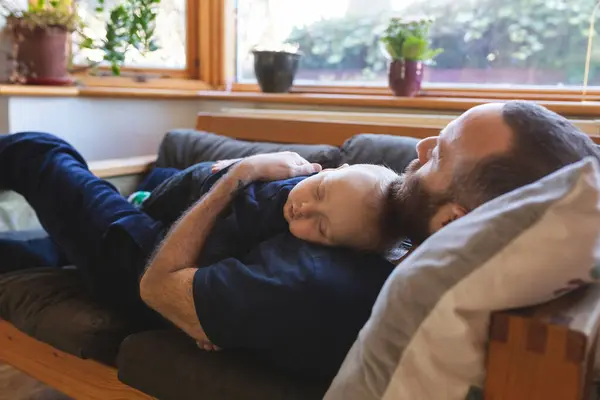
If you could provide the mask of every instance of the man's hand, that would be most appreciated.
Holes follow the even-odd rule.
[[[320,172],[322,169],[321,164],[311,163],[296,153],[294,152],[281,152],[277,153],[261,154],[248,157],[239,162],[231,173],[238,174],[243,181],[250,182],[260,180],[265,180],[265,181],[286,179],[298,176]]]

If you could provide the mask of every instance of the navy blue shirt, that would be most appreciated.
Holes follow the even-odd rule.
[[[292,188],[305,177],[299,177],[281,181],[251,184],[234,199],[230,208],[215,224],[199,260],[193,284],[193,295],[198,318],[209,339],[216,345],[224,349],[244,349],[282,368],[330,377],[334,376],[360,330],[369,317],[378,292],[395,266],[379,255],[312,244],[295,238],[289,231],[287,223],[283,217],[283,207]],[[206,192],[221,175],[212,175],[203,179],[201,192]]]

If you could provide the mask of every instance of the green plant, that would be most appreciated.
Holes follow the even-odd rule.
[[[395,60],[405,60],[424,61],[432,59],[443,51],[442,49],[434,49],[430,48],[429,37],[429,31],[432,21],[430,20],[421,20],[405,22],[398,18],[392,18],[384,33],[381,38],[381,41],[384,45],[386,50],[391,58]]]
[[[106,13],[104,0],[98,0],[98,5],[95,11],[102,18],[108,16],[105,22],[106,34],[101,38],[95,40],[84,34],[84,26],[71,0],[38,0],[34,2],[29,2],[27,9],[23,10],[13,3],[13,0],[0,0],[0,8],[4,9],[8,27],[15,33],[21,28],[25,27],[31,29],[55,27],[62,28],[70,32],[77,32],[80,39],[79,48],[84,49],[100,50],[103,54],[102,61],[109,62],[113,75],[120,75],[120,70],[126,55],[130,50],[135,49],[143,54],[159,49],[154,40],[158,7],[160,0],[122,0]],[[90,67],[100,62],[90,62]]]
[[[103,51],[103,61],[109,62],[114,75],[120,75],[120,69],[125,60],[125,56],[132,48],[143,54],[159,49],[154,40],[157,13],[160,0],[125,0],[112,8],[108,13],[108,18],[105,23],[106,29],[106,36],[97,41],[85,36],[80,45],[81,49],[93,49]],[[98,0],[96,11],[100,16],[106,16],[104,0]]]
[[[51,27],[60,27],[70,32],[77,31],[82,27],[81,21],[71,7],[71,0],[39,0],[35,2],[28,2],[27,9],[22,9],[8,0],[1,0],[0,7],[4,12],[4,16],[7,21],[7,28],[14,30],[20,28],[26,28],[31,29],[40,28],[45,29]]]

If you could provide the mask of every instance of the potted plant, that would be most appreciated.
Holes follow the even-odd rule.
[[[11,37],[13,45],[13,60],[15,64],[12,80],[20,83],[58,85],[68,84],[72,82],[67,70],[68,60],[68,41],[71,33],[80,28],[80,20],[72,9],[70,0],[58,0],[50,2],[39,0],[35,2],[29,2],[27,9],[12,8],[12,2],[3,0],[0,4],[7,12],[5,29]]]
[[[288,44],[276,47],[256,48],[252,51],[254,58],[254,71],[259,85],[262,91],[268,93],[284,93],[289,92],[293,84],[294,79],[298,69],[301,56],[296,47]]]
[[[406,22],[399,18],[392,18],[383,35],[381,41],[388,56],[391,60],[388,74],[390,90],[397,96],[414,96],[420,91],[423,74],[423,65],[425,61],[431,60],[440,53],[442,49],[431,49],[429,41],[429,29],[432,21],[427,19]]]
[[[126,53],[134,48],[143,53],[158,49],[153,40],[158,5],[161,0],[124,0],[113,7],[108,13],[105,36],[95,41],[84,34],[84,27],[71,0],[37,0],[29,3],[26,9],[15,8],[11,0],[0,0],[0,7],[6,11],[6,22],[5,30],[12,38],[14,66],[12,81],[18,83],[52,85],[64,85],[73,83],[68,71],[69,59],[69,42],[76,31],[81,40],[79,47],[85,49],[95,49],[102,53],[102,61],[106,61],[110,64],[113,74],[119,75]],[[105,15],[104,0],[98,0],[96,11],[101,16]],[[91,61],[88,68],[100,63]]]

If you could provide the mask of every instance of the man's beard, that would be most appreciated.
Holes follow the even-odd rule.
[[[430,192],[424,185],[421,179],[416,173],[421,166],[419,160],[413,160],[407,167],[401,177],[400,183],[394,196],[395,218],[395,223],[398,224],[397,228],[397,232],[410,239],[413,244],[419,244],[428,238],[431,234],[430,224],[437,211],[444,205],[451,201],[451,197],[446,193],[439,194]]]

